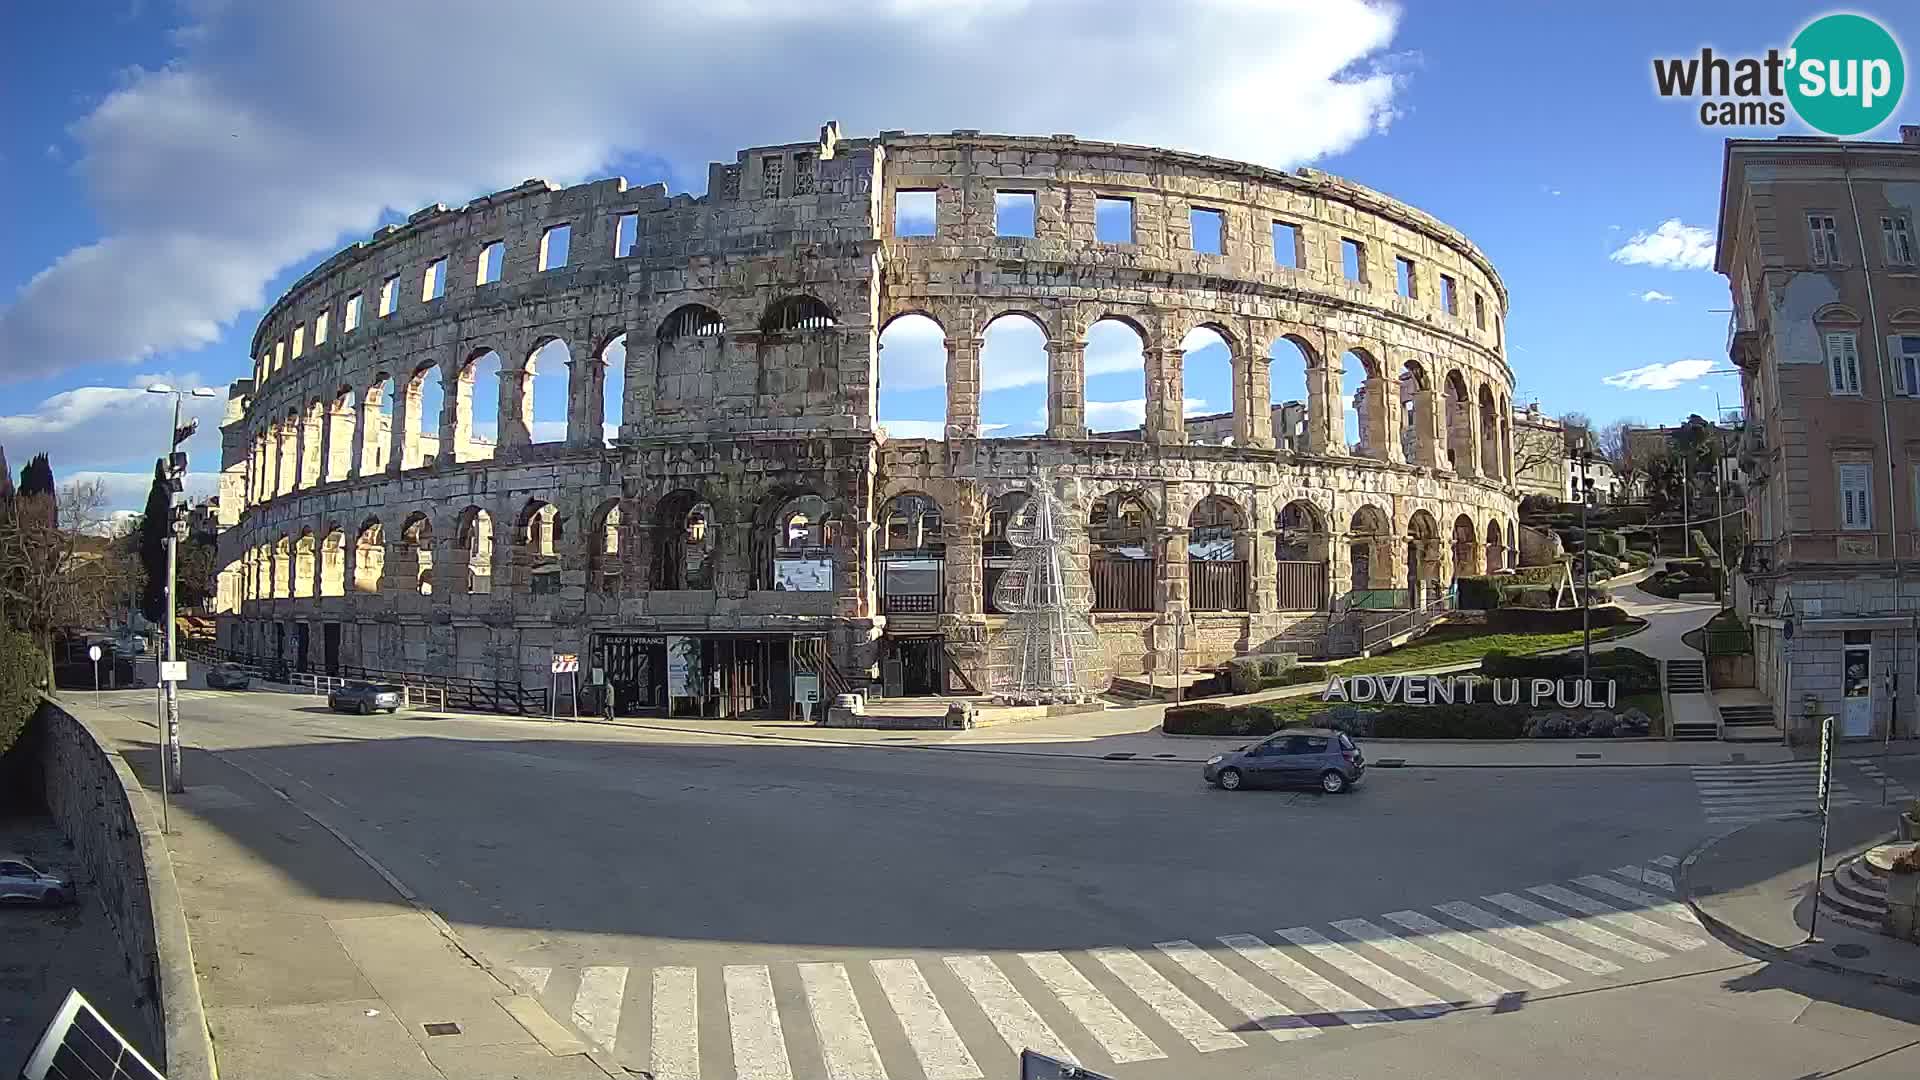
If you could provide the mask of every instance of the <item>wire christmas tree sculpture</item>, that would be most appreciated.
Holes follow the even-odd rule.
[[[1033,487],[1030,498],[1005,525],[1005,540],[1015,552],[1013,564],[1004,570],[994,590],[995,606],[1008,617],[1005,626],[989,641],[990,686],[995,698],[1012,704],[1051,704],[1087,702],[1106,685],[1106,658],[1090,619],[1091,589],[1084,575],[1069,573],[1069,561],[1082,538],[1072,511],[1044,474]]]

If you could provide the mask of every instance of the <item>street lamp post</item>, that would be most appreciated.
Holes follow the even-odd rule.
[[[1579,437],[1580,472],[1581,532],[1582,541],[1583,575],[1581,592],[1583,642],[1582,640],[1582,687],[1587,684],[1590,665],[1590,595],[1592,586],[1591,579],[1591,535],[1588,528],[1588,505],[1591,500],[1591,492],[1588,486],[1588,435],[1583,431]]]
[[[178,703],[178,682],[162,678],[159,682],[162,701],[164,750],[162,755],[163,785],[168,792],[184,793]],[[181,523],[174,522],[171,491],[168,500],[166,586],[165,663],[177,663],[177,550]],[[186,396],[209,398],[217,396],[215,389],[204,387],[181,390],[165,384],[156,384],[147,388],[147,392],[173,396],[173,410],[167,449],[161,461],[171,483],[179,481],[174,475],[177,460],[179,474],[184,475],[184,455],[176,456],[176,447],[193,433],[191,428],[183,430],[180,424],[181,399]]]

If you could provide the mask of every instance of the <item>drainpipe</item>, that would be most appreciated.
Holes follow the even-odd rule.
[[[1841,153],[1843,173],[1856,229],[1856,235],[1869,313],[1868,317],[1880,385],[1881,413],[1889,489],[1888,532],[1894,571],[1894,595],[1896,616],[1905,608],[1902,594],[1903,567],[1898,548],[1899,515],[1896,511],[1898,490],[1890,423],[1889,390],[1883,341],[1872,280],[1868,250],[1854,186],[1848,151],[1843,148]],[[1898,719],[1899,686],[1898,673],[1903,655],[1902,629],[1896,626],[1888,725],[1883,740],[1883,746],[1889,744]]]

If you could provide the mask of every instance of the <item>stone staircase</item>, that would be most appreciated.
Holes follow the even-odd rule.
[[[1780,730],[1775,723],[1770,704],[1730,704],[1718,706],[1724,741],[1733,742],[1779,742],[1782,738]]]
[[[1681,720],[1681,710],[1673,707],[1673,699],[1685,695],[1706,695],[1707,687],[1704,661],[1696,659],[1670,659],[1665,662],[1665,686],[1670,706],[1668,710],[1671,738],[1677,741],[1713,741],[1720,738],[1720,724],[1717,716],[1712,708],[1686,710],[1691,714],[1702,718],[1694,721]]]
[[[1883,848],[1876,848],[1841,863],[1821,881],[1821,918],[1834,917],[1852,926],[1881,933],[1888,908],[1886,859],[1873,857]]]

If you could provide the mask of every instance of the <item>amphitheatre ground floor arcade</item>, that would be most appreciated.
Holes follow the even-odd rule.
[[[255,510],[222,537],[219,646],[226,654],[316,673],[435,679],[485,695],[548,689],[554,654],[578,655],[583,687],[599,674],[624,715],[786,715],[794,674],[818,673],[824,693],[852,688],[887,696],[991,692],[986,643],[1003,622],[995,586],[1022,557],[1005,535],[1036,482],[1053,484],[1082,528],[1061,553],[1065,573],[1086,591],[1108,670],[1117,675],[1169,670],[1205,668],[1247,651],[1317,651],[1332,624],[1355,610],[1402,610],[1436,601],[1456,577],[1497,571],[1519,562],[1514,494],[1499,484],[1417,466],[1214,447],[1034,440],[983,441],[967,449],[911,439],[884,443],[849,467],[765,472],[747,481],[681,447],[671,461],[627,458],[629,481],[591,450],[530,464],[488,463],[485,485],[458,468],[320,487],[310,498]]]

